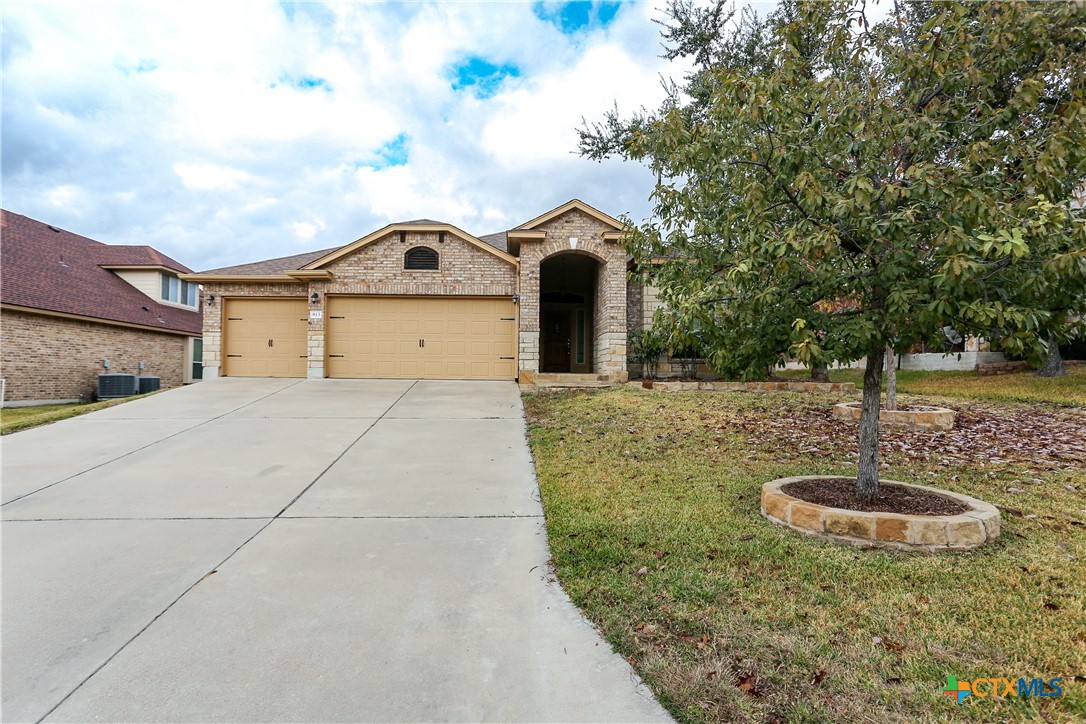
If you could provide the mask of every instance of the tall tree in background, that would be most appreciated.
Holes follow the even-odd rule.
[[[784,350],[808,365],[866,358],[857,496],[868,500],[878,493],[878,423],[883,359],[888,344],[904,349],[920,341],[933,341],[941,326],[951,324],[961,332],[1001,337],[1009,351],[1043,354],[1048,339],[1065,337],[1086,306],[1086,220],[1075,216],[1067,202],[1086,176],[1086,7],[1081,3],[895,4],[886,22],[870,25],[861,6],[843,2],[784,3],[765,20],[675,0],[664,33],[669,58],[691,57],[696,67],[660,110],[623,120],[616,112],[581,131],[581,153],[593,159],[615,154],[646,163],[657,173],[653,217],[633,232],[627,246],[638,262],[664,258],[651,272],[678,330],[697,328],[711,364],[720,372],[754,375]]]

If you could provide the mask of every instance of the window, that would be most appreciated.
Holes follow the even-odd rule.
[[[406,251],[404,259],[404,269],[409,270],[439,270],[439,256],[436,251],[427,247],[416,247]]]
[[[194,282],[182,281],[177,276],[164,274],[161,278],[161,297],[164,301],[168,301],[192,307],[197,306],[198,294],[198,287]]]
[[[578,309],[576,312],[576,364],[584,364],[585,360],[585,309]]]

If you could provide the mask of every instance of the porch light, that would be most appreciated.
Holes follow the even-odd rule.
[[[315,292],[313,292],[310,297],[310,300],[312,304],[316,304],[319,302],[320,296],[319,298],[319,293]]]
[[[515,305],[519,304],[520,296],[517,292],[512,295],[512,301]]]
[[[213,294],[208,294],[206,298],[206,304],[209,306],[213,305],[215,300],[215,295]]]

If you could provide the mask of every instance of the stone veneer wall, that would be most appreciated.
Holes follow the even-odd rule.
[[[547,235],[543,241],[522,241],[520,253],[520,375],[522,383],[531,383],[539,369],[540,291],[540,265],[546,259],[559,253],[577,253],[592,256],[598,263],[594,318],[593,362],[594,372],[624,379],[627,374],[627,353],[626,254],[617,243],[603,240],[602,233],[615,230],[610,226],[581,211],[574,209],[537,227]]]
[[[4,402],[91,399],[97,388],[97,375],[104,373],[103,360],[110,359],[109,372],[139,374],[139,362],[145,362],[143,374],[161,377],[161,388],[177,387],[183,383],[187,361],[185,335],[138,329],[11,310],[2,310],[2,367],[0,371],[5,381]]]

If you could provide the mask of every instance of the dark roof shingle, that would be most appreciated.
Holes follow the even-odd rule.
[[[508,232],[506,231],[495,233],[477,237],[482,241],[490,245],[503,252],[508,253]]]
[[[191,270],[153,248],[145,246],[111,246],[5,210],[0,210],[0,236],[2,259],[0,266],[0,300],[5,304],[195,334],[202,331],[201,313],[162,304],[147,296],[103,266],[161,266],[186,274]]]
[[[342,247],[334,247],[321,250],[237,265],[204,271],[202,274],[231,275],[277,275],[289,270],[297,270],[308,264]]]

